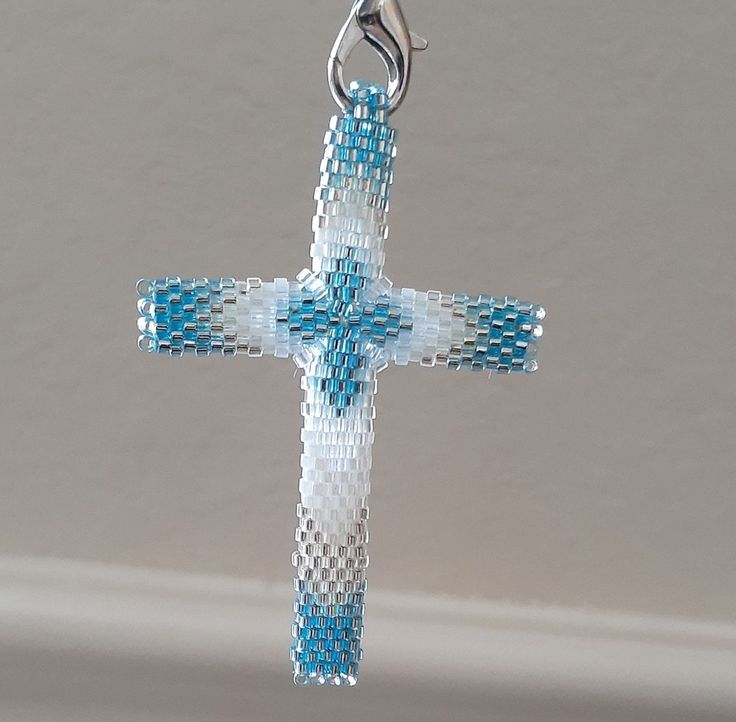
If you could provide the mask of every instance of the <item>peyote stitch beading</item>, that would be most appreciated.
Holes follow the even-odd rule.
[[[290,653],[296,684],[354,685],[357,680],[362,638],[368,533],[367,528],[377,375],[387,364],[435,366],[501,373],[537,371],[536,342],[542,333],[543,308],[508,297],[473,296],[395,288],[383,274],[389,193],[393,177],[396,132],[387,125],[387,96],[381,87],[356,83],[351,86],[354,109],[330,121],[316,194],[317,208],[313,223],[312,269],[302,271],[293,282],[280,278],[264,283],[259,278],[182,280],[177,277],[139,282],[139,345],[143,350],[179,356],[186,353],[290,357],[304,370],[300,386],[304,389],[300,497],[297,514],[293,640]]]

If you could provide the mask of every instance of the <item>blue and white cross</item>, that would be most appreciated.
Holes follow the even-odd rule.
[[[387,98],[384,88],[355,82],[351,87],[353,109],[332,118],[326,137],[313,227],[312,270],[303,270],[293,282],[282,278],[265,283],[254,277],[241,282],[231,278],[182,280],[177,277],[138,282],[140,349],[179,357],[184,353],[292,357],[304,373],[300,382],[304,391],[300,495],[294,564],[296,568],[292,659],[296,684],[354,685],[357,679],[363,629],[368,507],[377,375],[387,364],[435,366],[501,373],[537,371],[536,341],[542,334],[543,307],[509,298],[397,289],[382,275],[396,132],[387,125]]]

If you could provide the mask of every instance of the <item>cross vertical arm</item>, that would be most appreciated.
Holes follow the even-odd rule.
[[[351,85],[352,106],[344,115],[334,117],[327,132],[319,185],[316,191],[317,211],[313,222],[312,273],[302,277],[317,299],[318,307],[326,306],[330,320],[329,331],[304,361],[303,450],[294,564],[296,568],[292,659],[296,684],[354,685],[357,680],[362,636],[368,532],[367,526],[373,439],[374,401],[379,360],[374,345],[364,340],[350,318],[364,302],[368,288],[381,277],[388,228],[386,221],[395,155],[395,131],[388,126],[388,101],[385,90],[376,86],[355,83]]]

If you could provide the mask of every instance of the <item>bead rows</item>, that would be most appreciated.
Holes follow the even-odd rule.
[[[291,654],[296,684],[356,684],[361,657],[365,583],[368,508],[377,366],[377,354],[363,335],[362,323],[353,319],[362,314],[364,292],[381,274],[384,261],[383,245],[388,235],[386,216],[395,155],[395,132],[386,126],[386,94],[381,88],[352,84],[353,110],[331,121],[326,137],[313,228],[312,273],[302,273],[300,279],[312,294],[291,321],[308,332],[321,325],[330,329],[321,342],[320,353],[306,363],[302,386],[304,390],[300,498],[298,510],[297,547],[294,557],[297,592]]]

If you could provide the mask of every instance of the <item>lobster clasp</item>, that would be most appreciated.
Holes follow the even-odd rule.
[[[349,57],[360,42],[364,40],[377,51],[388,72],[387,90],[389,101],[388,109],[390,114],[400,106],[408,89],[411,70],[412,52],[427,49],[427,41],[410,32],[398,0],[354,0],[348,19],[338,35],[328,60],[328,83],[334,99],[345,112],[352,108],[352,102],[344,80],[344,67]]]

